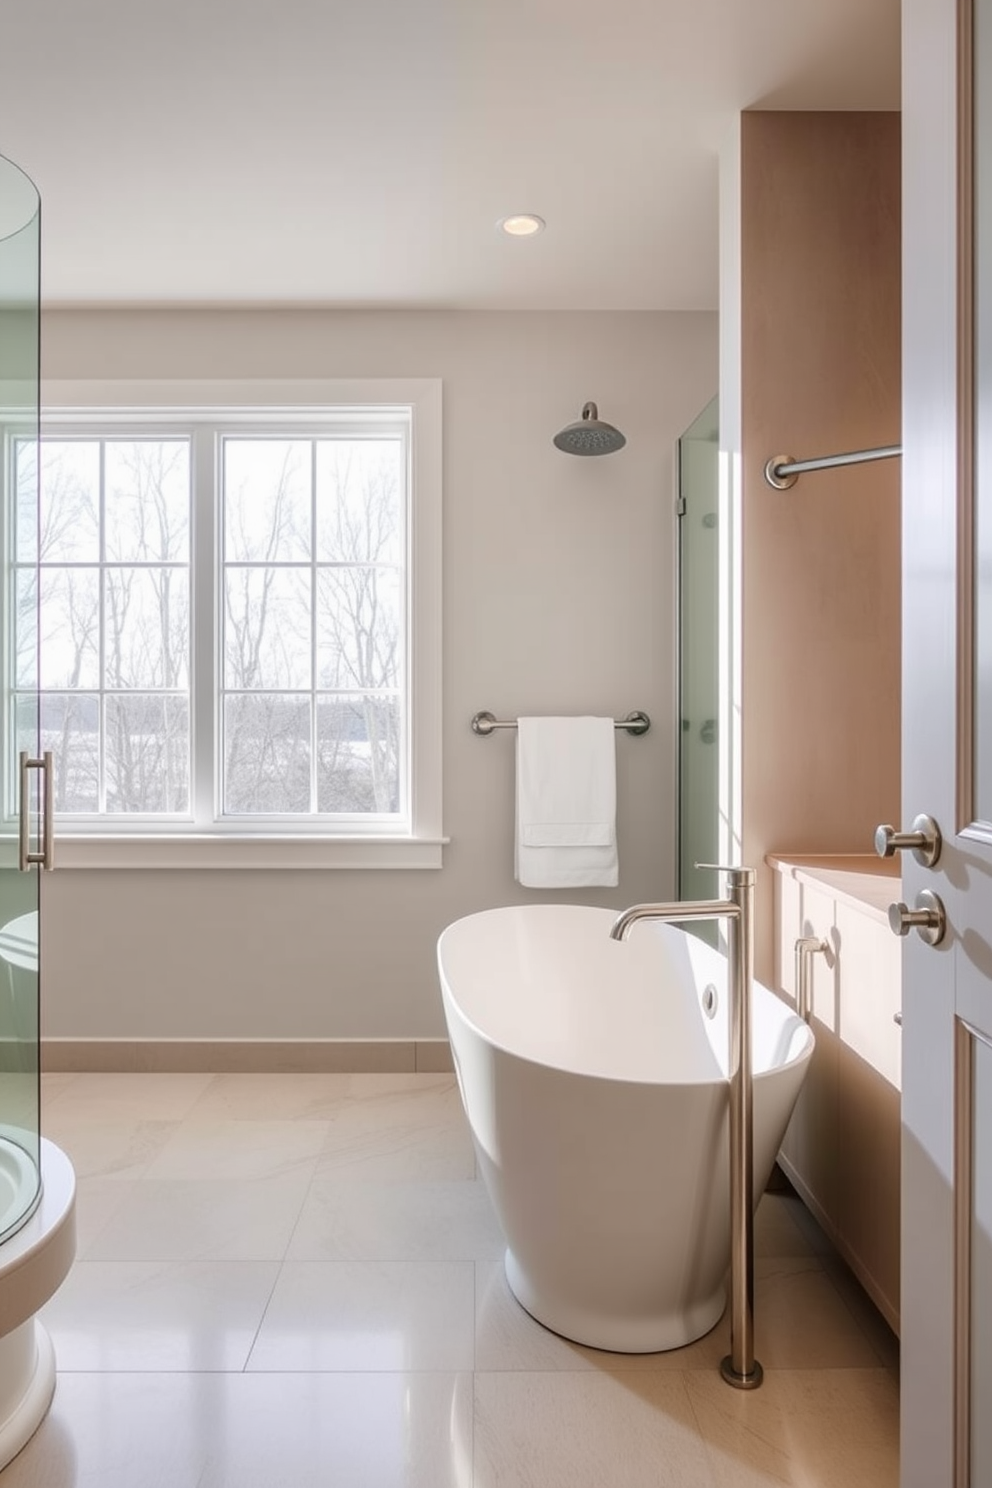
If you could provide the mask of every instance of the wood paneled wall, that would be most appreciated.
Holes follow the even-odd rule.
[[[899,819],[900,802],[900,460],[805,474],[790,491],[776,492],[763,479],[764,462],[773,454],[800,458],[900,443],[900,135],[898,114],[751,112],[741,118],[742,672],[742,799],[743,861],[760,865],[756,968],[763,980],[772,975],[771,880],[763,859],[768,852],[870,852],[875,824]]]

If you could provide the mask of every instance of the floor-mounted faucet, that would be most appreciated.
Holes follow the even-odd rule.
[[[637,921],[650,919],[676,923],[697,920],[726,920],[728,924],[728,978],[730,990],[729,1037],[731,1277],[731,1353],[720,1362],[724,1381],[739,1389],[757,1389],[764,1374],[754,1355],[753,1272],[753,1099],[751,1033],[751,997],[753,978],[753,907],[755,871],[747,867],[720,868],[728,874],[729,899],[636,905],[624,911],[611,926],[610,937],[624,941]],[[697,864],[696,868],[714,868],[719,865]]]

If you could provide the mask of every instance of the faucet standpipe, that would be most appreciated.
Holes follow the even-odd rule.
[[[675,923],[725,919],[728,923],[728,973],[730,988],[729,1090],[731,1261],[730,1275],[731,1353],[719,1365],[724,1381],[742,1391],[759,1387],[764,1374],[754,1355],[753,1274],[754,1229],[753,1196],[753,1091],[750,1006],[753,981],[753,907],[755,871],[750,868],[697,863],[698,868],[715,868],[728,874],[729,897],[725,900],[697,901],[635,905],[622,913],[610,929],[611,938],[625,940],[637,920],[650,919]]]

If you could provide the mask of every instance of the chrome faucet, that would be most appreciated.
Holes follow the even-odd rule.
[[[633,905],[618,916],[609,932],[612,939],[624,941],[638,920],[654,920],[674,923],[698,920],[726,920],[728,924],[728,978],[730,990],[729,1038],[731,1275],[731,1353],[720,1362],[723,1380],[739,1389],[755,1389],[762,1383],[763,1372],[754,1355],[753,1272],[753,1097],[750,1005],[753,980],[753,907],[755,870],[744,867],[723,868],[712,864],[697,864],[696,868],[716,868],[728,874],[728,899]]]

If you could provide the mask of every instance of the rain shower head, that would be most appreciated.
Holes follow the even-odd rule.
[[[587,456],[607,454],[621,449],[626,443],[625,436],[613,426],[599,420],[597,405],[593,402],[586,402],[582,410],[581,420],[571,424],[554,436],[553,443],[562,451],[577,455]]]

